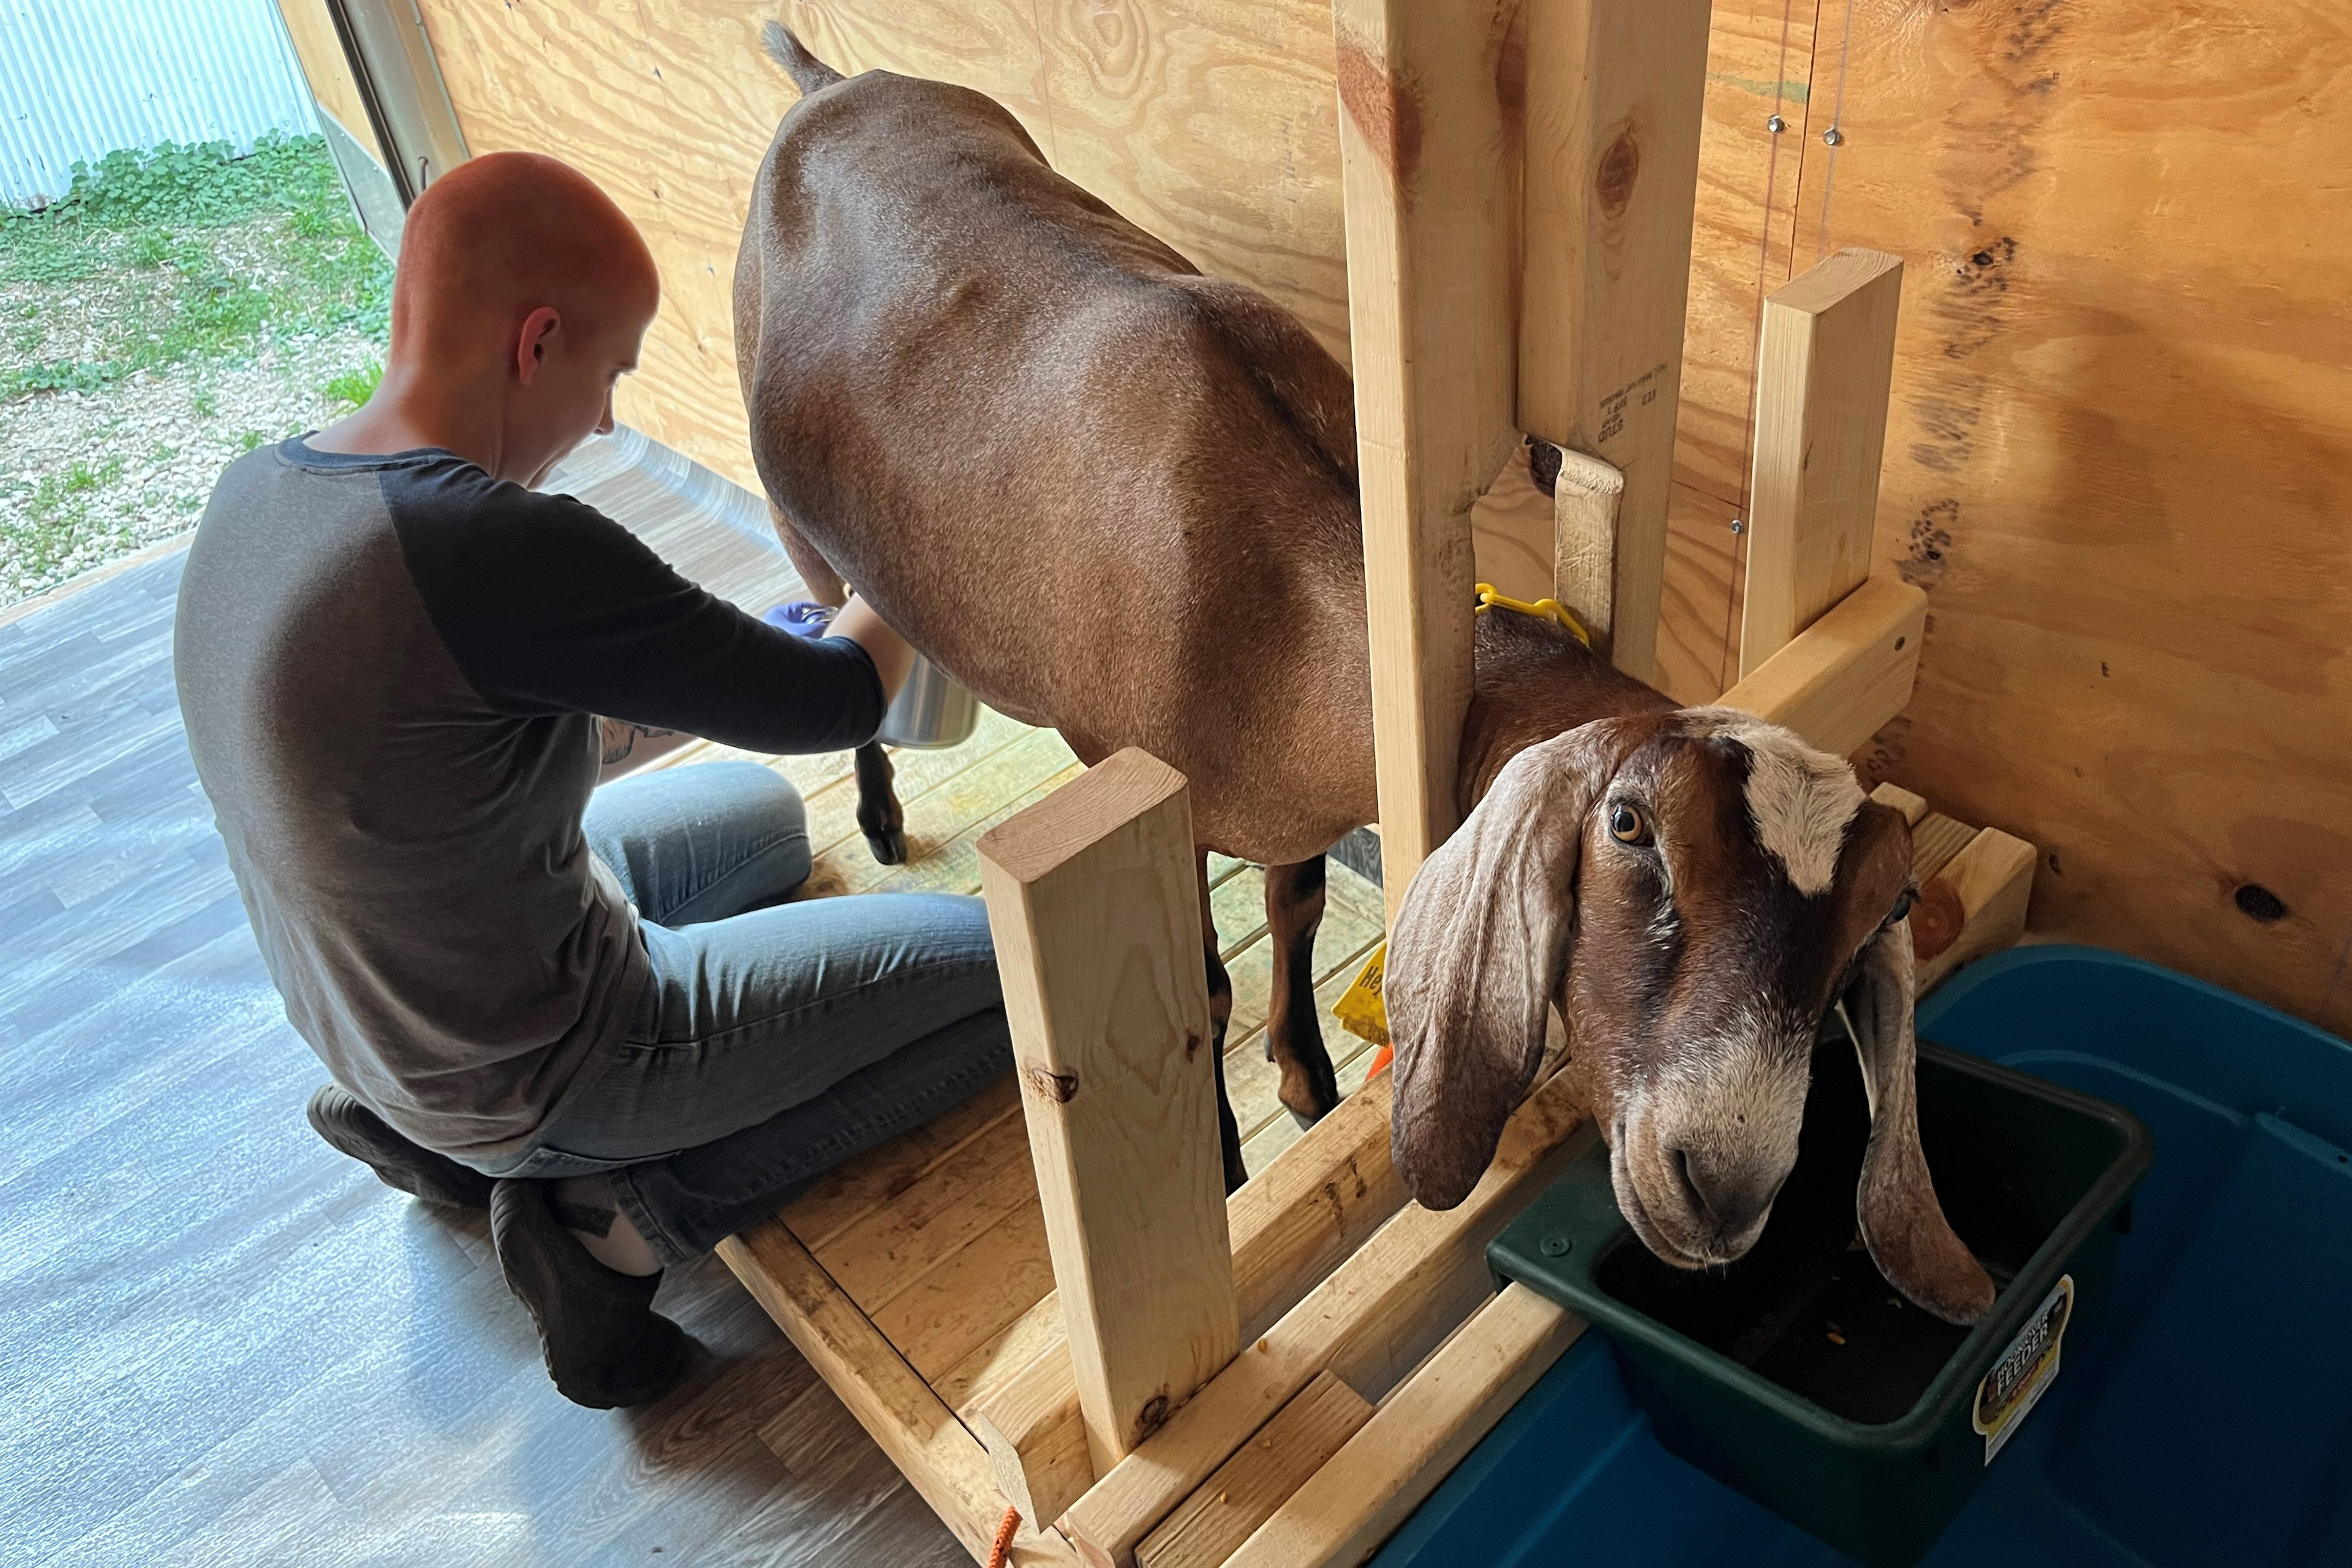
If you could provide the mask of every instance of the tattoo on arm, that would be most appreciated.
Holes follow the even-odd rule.
[[[600,720],[602,743],[601,764],[610,767],[625,761],[633,753],[639,740],[670,736],[675,731],[611,720]]]

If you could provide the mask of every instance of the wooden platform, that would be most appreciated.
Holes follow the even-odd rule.
[[[978,1560],[1007,1506],[973,1425],[974,1413],[1059,1333],[1059,1309],[1022,1107],[1010,1075],[971,1101],[833,1172],[772,1220],[721,1246],[721,1256]],[[1889,785],[1876,795],[1912,821],[1920,898],[1922,990],[1968,959],[2010,945],[2021,935],[2034,854],[2029,844],[1934,813],[1920,797]],[[908,803],[915,864],[877,871],[855,835],[835,840],[822,859],[813,892],[908,887],[970,892],[979,886],[971,843],[988,825],[1078,771],[1071,762],[991,811],[926,808],[931,821],[967,824],[948,838],[929,841],[914,827],[919,806],[942,792],[967,802],[1029,777],[1005,759],[1053,749],[993,718],[958,752],[900,754],[902,782],[958,769]],[[1227,1071],[1254,1183],[1300,1134],[1275,1100],[1260,1045],[1268,972],[1257,868],[1228,861],[1216,866],[1213,900],[1238,994]],[[1326,1038],[1348,1094],[1360,1089],[1372,1053],[1329,1020],[1329,1005],[1380,933],[1380,889],[1334,864],[1331,903],[1316,954]],[[1061,1533],[1024,1524],[1014,1562],[1075,1563],[1080,1560]],[[854,783],[795,763],[829,824],[854,807]]]

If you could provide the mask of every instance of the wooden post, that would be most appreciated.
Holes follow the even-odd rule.
[[[1089,1447],[1098,1469],[1113,1466],[1233,1358],[1237,1323],[1218,1136],[1214,1076],[1188,794],[1182,776],[1141,751],[1127,749],[982,837],[978,847],[1039,1190]]]
[[[1901,258],[1880,252],[1848,247],[1821,262],[1767,298],[1761,324],[1740,671],[1745,679],[1868,576],[1902,275]]]
[[[1333,7],[1376,752],[1386,900],[1391,921],[1422,859],[1454,827],[1456,762],[1471,685],[1471,604],[1475,583],[1469,510],[1519,440],[1513,418],[1514,296],[1517,226],[1512,129],[1503,100],[1516,47],[1501,0],[1336,0]]]
[[[1518,335],[1517,419],[1529,435],[1605,461],[1624,476],[1615,527],[1611,657],[1619,669],[1654,680],[1687,290],[1710,11],[1708,0],[1528,0],[1526,77],[1525,289]]]

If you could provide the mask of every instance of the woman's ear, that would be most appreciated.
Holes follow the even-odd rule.
[[[1604,720],[1528,748],[1511,760],[1460,827],[1423,863],[1407,892],[1389,945],[1382,984],[1395,1058],[1392,1153],[1410,1192],[1429,1209],[1449,1209],[1464,1200],[1490,1163],[1507,1121],[1527,1092],[1542,1055],[1549,1006],[1561,987],[1574,921],[1574,890],[1586,818],[1612,771],[1614,752]]]
[[[1908,919],[1880,929],[1864,945],[1860,970],[1843,996],[1843,1006],[1857,1048],[1873,1121],[1858,1187],[1857,1212],[1862,1236],[1878,1268],[1913,1302],[1950,1323],[1973,1324],[1990,1310],[1996,1293],[1992,1280],[1952,1229],[1939,1206],[1921,1146],[1916,1118],[1914,1016],[1915,965]]]

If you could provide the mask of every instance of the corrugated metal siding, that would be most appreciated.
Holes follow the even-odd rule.
[[[310,96],[272,0],[0,0],[0,205],[23,206],[55,198],[69,189],[74,162],[94,162],[111,151],[160,144],[229,141],[243,150],[266,131],[308,133],[315,129]]]

